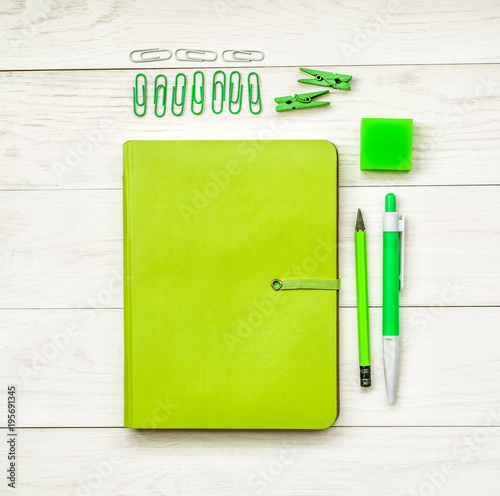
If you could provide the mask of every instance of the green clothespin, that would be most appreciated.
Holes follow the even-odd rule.
[[[321,86],[330,87],[337,89],[350,90],[351,88],[348,83],[352,78],[352,76],[328,72],[313,70],[304,68],[300,68],[300,70],[314,77],[314,79],[299,79],[298,82],[317,85]]]
[[[312,108],[317,107],[330,105],[330,102],[326,101],[313,101],[313,99],[319,96],[330,92],[328,89],[323,91],[313,92],[311,93],[297,94],[290,96],[279,97],[275,98],[275,102],[278,103],[277,107],[274,109],[278,112],[296,109]]]

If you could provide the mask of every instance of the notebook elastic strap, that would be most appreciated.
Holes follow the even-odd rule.
[[[307,290],[340,290],[340,279],[331,280],[315,279],[286,279],[284,280],[274,279],[271,283],[272,288],[277,291],[282,290],[298,290],[302,289]]]

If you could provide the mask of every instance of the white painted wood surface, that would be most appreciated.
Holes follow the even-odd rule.
[[[21,433],[23,453],[20,463],[22,477],[30,477],[22,489],[23,496],[54,495],[112,495],[128,496],[213,494],[247,496],[259,494],[300,496],[361,495],[391,495],[436,494],[448,496],[481,494],[487,496],[497,496],[500,477],[499,470],[500,429],[488,427],[489,416],[485,415],[484,423],[478,427],[462,428],[353,428],[341,427],[318,431],[218,431],[137,431],[118,429],[26,429]]]
[[[371,309],[372,336],[373,388],[362,391],[359,386],[356,308],[342,308],[340,313],[341,411],[336,426],[481,426],[486,414],[493,413],[492,425],[500,426],[500,406],[498,402],[498,387],[491,383],[498,375],[498,348],[484,343],[497,343],[498,327],[490,324],[500,320],[500,308],[416,307],[402,309],[401,367],[398,401],[392,409],[387,407],[383,377],[381,339],[381,308]],[[20,388],[22,425],[28,427],[120,427],[123,423],[123,318],[121,310],[0,310],[0,331],[6,343],[6,359],[0,363],[0,380],[4,382],[15,381]],[[5,419],[1,418],[1,426],[5,426]]]
[[[340,276],[342,281],[341,306],[356,306],[353,234],[358,206],[365,214],[369,243],[370,301],[373,305],[381,305],[382,214],[385,194],[391,190],[400,197],[399,208],[407,214],[407,247],[405,253],[405,288],[401,295],[401,304],[405,306],[497,305],[500,298],[499,274],[491,269],[500,252],[500,232],[492,226],[492,212],[500,211],[500,186],[465,186],[431,187],[340,187],[340,240]],[[5,221],[2,226],[3,252],[2,279],[5,283],[0,286],[0,299],[3,308],[122,308],[122,195],[120,190],[89,190],[67,191],[44,190],[40,191],[0,191],[0,200]],[[193,198],[185,198],[188,205]]]
[[[220,56],[211,66],[230,65],[221,61],[220,51],[227,49],[256,49],[265,51],[266,57],[259,65],[278,66],[325,64],[400,64],[496,63],[500,62],[498,47],[498,31],[500,27],[500,6],[496,0],[480,0],[473,5],[467,0],[423,0],[417,3],[406,0],[375,0],[352,3],[318,0],[312,4],[304,1],[258,0],[247,2],[240,0],[171,0],[164,2],[155,0],[108,2],[96,0],[76,0],[68,4],[59,0],[30,0],[23,2],[8,0],[2,3],[2,22],[5,32],[0,45],[0,65],[6,69],[81,69],[138,67],[129,60],[130,50],[145,48],[193,48],[217,50]],[[167,64],[172,67],[187,66],[172,58]]]
[[[262,113],[254,117],[248,110],[246,76],[251,69],[246,66],[241,69],[245,84],[243,109],[237,117],[228,113],[227,106],[222,114],[214,115],[210,108],[213,69],[206,70],[206,111],[198,117],[189,112],[191,85],[189,82],[186,112],[180,117],[171,116],[170,107],[164,118],[155,118],[153,100],[153,80],[158,73],[165,73],[168,79],[168,103],[169,107],[176,70],[143,70],[148,78],[148,109],[144,118],[137,118],[132,111],[132,88],[137,71],[82,71],[8,72],[0,73],[0,85],[9,90],[0,92],[2,134],[0,138],[0,152],[5,159],[0,170],[0,189],[88,189],[121,188],[121,166],[122,144],[129,139],[328,139],[338,146],[341,161],[340,184],[345,186],[406,185],[500,184],[500,153],[498,145],[498,116],[500,112],[500,64],[483,65],[335,67],[339,72],[353,74],[352,91],[333,91],[325,98],[331,102],[330,107],[292,112],[275,113],[274,97],[296,93],[315,91],[320,87],[298,83],[297,79],[308,76],[298,70],[300,66],[259,69],[263,107]],[[411,173],[382,174],[359,170],[359,147],[360,121],[362,117],[414,118],[413,169]],[[191,81],[194,69],[185,71]]]
[[[19,391],[19,494],[24,495],[274,495],[498,495],[500,451],[499,325],[500,213],[500,5],[497,0],[421,2],[383,0],[352,2],[193,0],[99,2],[95,0],[5,0],[0,7],[0,281],[0,402],[5,405],[7,384],[16,383]],[[129,431],[122,428],[122,285],[121,146],[128,139],[296,139],[331,139],[340,153],[341,394],[341,414],[334,428],[320,432]],[[210,95],[213,70],[237,66],[221,61],[220,51],[227,48],[264,50],[265,60],[239,67],[243,75],[256,68],[261,78],[263,113],[252,117],[245,104],[240,115],[206,113],[156,119],[152,110],[152,80],[160,72],[167,74],[170,90],[179,67],[189,76],[200,67],[207,75],[206,95]],[[398,402],[390,409],[385,402],[380,340],[381,294],[381,219],[384,194],[394,190],[407,217],[406,287],[402,295],[402,357]],[[359,171],[359,126],[361,117],[413,117],[414,121],[413,171],[401,175]],[[353,227],[357,208],[361,206],[368,226],[373,388],[365,392],[358,385],[353,246]],[[298,84],[299,67],[317,67],[353,75],[352,92],[331,91],[330,108],[276,114],[273,97],[316,89]],[[132,64],[127,57],[132,48],[212,48],[220,53],[217,62],[198,65],[172,60],[148,65]],[[131,111],[131,89],[136,72],[144,71],[150,80],[148,114],[140,120]],[[0,455],[0,469],[6,468],[5,444]],[[0,432],[5,435],[6,416],[0,417]]]

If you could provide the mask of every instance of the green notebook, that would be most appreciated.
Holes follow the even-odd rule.
[[[124,144],[124,277],[125,339],[125,426],[135,428],[282,429],[319,429],[331,426],[338,415],[338,291],[318,289],[322,280],[338,279],[337,230],[338,198],[337,149],[329,142],[321,140],[296,140],[292,141],[131,141]],[[283,281],[283,289],[276,291],[270,283],[275,279]]]

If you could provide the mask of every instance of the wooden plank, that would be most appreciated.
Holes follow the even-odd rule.
[[[91,191],[65,192],[47,191],[23,192],[4,192],[0,197],[5,220],[0,228],[2,244],[2,294],[10,294],[9,301],[4,300],[4,308],[34,308],[38,307],[61,308],[109,308],[122,306],[122,226],[121,191]]]
[[[58,1],[33,0],[22,3],[5,2],[0,12],[4,34],[0,40],[1,68],[6,69],[66,69],[123,68],[140,65],[129,62],[129,52],[136,49],[160,47],[174,49],[187,47],[216,50],[219,54],[226,49],[257,49],[265,51],[266,57],[259,65],[276,66],[323,64],[433,64],[499,62],[498,41],[500,6],[495,0],[479,0],[472,8],[466,0],[439,2],[428,0],[410,3],[399,0],[364,0],[353,5],[348,2],[316,2],[313,9],[308,3],[285,4],[278,1],[256,0],[248,4],[238,0],[204,0],[194,3],[177,0],[167,2],[143,1],[139,6],[131,0],[112,3],[87,0],[75,2],[69,6]],[[171,67],[187,66],[173,58],[164,64]]]
[[[371,332],[372,389],[359,387],[359,376],[356,308],[341,310],[340,333],[341,380],[342,384],[340,425],[367,425],[396,426],[415,425],[438,426],[483,425],[485,415],[491,413],[493,425],[500,425],[499,387],[491,385],[499,375],[498,359],[488,347],[499,340],[493,322],[497,322],[500,315],[500,308],[473,308],[419,307],[401,309],[400,365],[397,401],[391,408],[387,405],[384,375],[381,333],[382,309],[370,309]]]
[[[381,308],[371,308],[371,321],[373,386],[369,389],[360,389],[359,380],[356,308],[342,308],[340,314],[340,352],[341,408],[336,426],[480,426],[491,412],[491,424],[500,426],[500,407],[497,383],[500,336],[494,323],[500,321],[500,308],[420,308],[402,308],[401,321],[401,362],[397,403],[392,408],[387,405],[382,362],[381,333]],[[28,427],[118,427],[123,426],[123,316],[121,310],[2,310],[0,314],[0,330],[5,344],[3,357],[0,363],[0,383],[4,392],[8,384],[16,383],[18,391],[21,426]],[[6,427],[6,418],[0,418],[1,425]],[[246,345],[242,342],[241,353]]]
[[[2,308],[122,308],[122,201],[121,190],[106,191],[0,191],[0,202],[4,221],[0,229],[2,244],[2,282],[0,296]],[[500,290],[492,264],[500,250],[500,232],[492,228],[492,219],[500,207],[500,186],[482,187],[395,187],[390,189],[399,196],[399,209],[407,215],[405,287],[401,294],[401,303],[405,306],[455,306],[498,305]],[[357,208],[362,208],[368,232],[370,300],[373,305],[381,305],[381,217],[385,195],[389,188],[340,188],[340,275],[342,279],[341,306],[356,305],[355,290],[353,233]],[[306,270],[315,257],[311,260],[298,261]],[[191,204],[194,198],[186,198],[186,204]]]
[[[351,91],[332,91],[328,97],[331,107],[276,113],[274,100],[276,96],[314,91],[316,87],[295,82],[302,74],[297,67],[258,70],[261,83],[263,110],[259,116],[250,115],[247,105],[247,68],[242,69],[245,84],[243,109],[237,117],[226,110],[218,116],[211,112],[212,70],[206,71],[205,112],[197,117],[189,111],[191,88],[189,84],[186,112],[180,117],[171,116],[170,109],[162,120],[154,117],[153,82],[158,70],[145,71],[148,77],[149,104],[146,116],[140,119],[133,114],[131,93],[136,71],[84,71],[0,73],[0,82],[5,91],[0,93],[0,127],[0,155],[3,159],[0,174],[0,189],[75,188],[121,188],[122,143],[130,139],[329,139],[337,145],[340,156],[340,182],[344,186],[484,184],[500,184],[500,150],[497,144],[500,109],[500,64],[476,66],[336,67],[341,72],[354,75]],[[394,117],[414,119],[413,169],[411,173],[359,171],[359,130],[361,117]],[[164,71],[169,81],[168,106],[176,71]],[[193,70],[187,73],[190,81]]]
[[[0,364],[2,391],[6,391],[7,384],[17,384],[20,426],[46,426],[50,427],[67,426],[123,426],[123,312],[119,310],[87,310],[0,310],[0,325],[6,346],[2,352]],[[6,427],[6,419],[1,419],[1,425]]]
[[[142,432],[120,429],[46,429],[22,430],[18,439],[19,461],[18,488],[24,496],[93,495],[126,495],[195,494],[200,496],[216,494],[249,496],[255,494],[300,496],[304,495],[323,496],[336,494],[421,496],[429,494],[452,496],[459,494],[480,494],[486,496],[497,496],[500,483],[500,429],[485,425],[473,428],[334,428],[323,431],[234,431],[156,431]]]
[[[323,0],[313,3],[258,0],[246,5],[239,0],[109,2],[75,0],[71,5],[54,0],[10,1],[0,5],[1,36],[0,41],[0,200],[3,221],[0,226],[0,329],[3,345],[0,360],[0,396],[5,400],[6,385],[16,383],[18,388],[18,491],[27,496],[188,494],[324,496],[334,494],[422,496],[468,494],[497,495],[500,482],[500,409],[497,384],[499,299],[496,265],[500,234],[494,222],[500,199],[500,150],[497,144],[500,103],[500,55],[498,48],[500,5],[496,0],[430,2],[367,1],[352,3]],[[121,144],[128,139],[331,139],[340,152],[340,273],[342,281],[340,320],[341,414],[334,428],[315,432],[134,431],[122,429],[123,324],[122,289]],[[245,101],[241,115],[212,115],[209,99],[203,116],[153,117],[152,84],[155,74],[166,73],[171,87],[179,68],[191,78],[195,65],[174,60],[142,66],[128,61],[130,50],[155,46],[209,48],[219,51],[217,62],[199,64],[207,79],[205,94],[210,97],[212,73],[219,67],[228,73],[238,65],[221,62],[220,53],[225,48],[254,48],[266,51],[262,62],[239,66],[244,77],[255,68],[260,76],[264,110],[258,117],[249,114]],[[403,294],[400,384],[396,406],[388,407],[385,397],[380,340],[381,300],[381,214],[384,194],[391,190],[397,194],[408,224],[407,279]],[[415,122],[412,173],[362,173],[359,169],[359,122],[362,117],[413,117]],[[352,231],[357,207],[361,207],[368,225],[373,379],[373,388],[362,391],[358,384],[356,320]],[[352,92],[334,91],[327,97],[333,104],[325,109],[276,114],[273,97],[315,90],[313,86],[298,85],[299,67],[316,67],[353,75]],[[137,71],[149,75],[148,114],[140,120],[131,112],[131,87]]]

